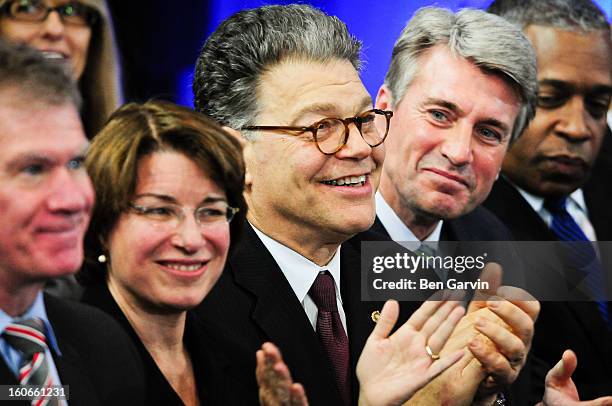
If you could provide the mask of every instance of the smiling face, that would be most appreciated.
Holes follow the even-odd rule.
[[[247,197],[249,208],[249,220],[267,234],[304,254],[304,244],[339,244],[353,235],[370,227],[374,219],[374,192],[378,185],[384,153],[383,145],[373,148],[366,144],[352,123],[347,144],[333,155],[325,155],[320,152],[310,132],[294,135],[276,131],[263,131],[245,146],[245,156],[247,171]],[[372,108],[370,98],[353,66],[347,61],[334,60],[326,64],[294,60],[284,62],[269,69],[260,79],[258,98],[260,113],[254,124],[265,125],[308,126],[326,117],[344,118],[354,116]]]
[[[74,77],[79,80],[84,70],[87,61],[88,49],[92,33],[90,26],[81,26],[63,23],[57,12],[51,12],[45,20],[41,22],[19,21],[6,16],[0,17],[0,36],[13,42],[26,44],[41,51],[50,59],[63,60],[71,66]],[[44,3],[49,7],[68,4],[67,0],[49,0]]]
[[[590,169],[599,151],[606,129],[606,114],[612,93],[612,49],[610,45],[609,32],[597,31],[588,34],[559,30],[551,27],[531,26],[525,31],[536,51],[538,70],[539,92],[536,116],[524,133],[510,149],[503,166],[504,173],[517,185],[537,195],[544,196],[567,196],[587,181]]]
[[[184,219],[174,228],[161,225],[142,215],[132,211],[121,214],[117,223],[109,235],[107,245],[110,256],[109,284],[112,292],[131,304],[140,308],[151,308],[174,312],[190,309],[200,303],[216,282],[223,270],[230,242],[229,223],[223,222],[199,226],[193,215],[195,209],[210,201],[225,201],[225,193],[191,160],[181,153],[168,151],[154,153],[141,159],[138,166],[137,184],[132,202],[158,210],[171,204],[186,207]]]
[[[417,216],[424,216],[432,221],[455,218],[471,211],[486,198],[499,171],[519,108],[519,99],[513,88],[502,77],[485,73],[466,59],[452,55],[446,46],[438,45],[420,57],[419,72],[407,89],[402,99],[395,107],[387,142],[387,154],[381,182],[381,194],[407,225]],[[391,93],[384,87],[378,93],[377,108],[391,108]]]
[[[76,109],[73,105],[57,106],[37,106],[37,102],[15,101],[20,97],[2,90],[3,101],[0,105],[0,225],[0,285],[13,288],[32,282],[42,283],[48,279],[75,272],[81,265],[83,257],[83,237],[89,221],[94,198],[92,186],[83,165],[84,155],[88,144]]]

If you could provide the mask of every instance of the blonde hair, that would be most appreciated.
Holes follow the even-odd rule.
[[[78,0],[79,2],[96,10],[100,16],[91,28],[91,37],[88,49],[87,59],[83,73],[77,82],[83,99],[81,115],[86,133],[90,139],[102,128],[110,116],[123,102],[123,94],[121,84],[121,74],[119,54],[115,39],[111,15],[106,0]],[[0,6],[5,4],[7,0],[0,0]]]
[[[81,90],[83,101],[82,117],[87,135],[91,138],[101,129],[110,116],[123,102],[123,94],[121,84],[121,72],[119,55],[114,32],[111,15],[105,0],[78,0],[81,2],[97,10],[100,15],[100,19],[92,29],[92,35],[89,46],[87,62],[82,76],[79,81],[79,86]]]

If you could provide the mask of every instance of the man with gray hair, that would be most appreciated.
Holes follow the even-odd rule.
[[[61,65],[46,60],[37,52],[0,43],[0,225],[0,357],[0,379],[3,400],[12,400],[21,385],[34,385],[33,392],[53,394],[54,399],[30,396],[40,404],[58,405],[67,403],[56,396],[66,395],[72,405],[143,404],[144,378],[137,354],[125,332],[108,316],[92,308],[43,294],[42,287],[50,279],[74,273],[80,268],[83,257],[83,239],[94,200],[93,189],[83,163],[88,144],[79,116],[80,97],[76,85]]]
[[[593,256],[596,264],[585,278],[585,285],[592,295],[603,298],[612,291],[612,255],[609,244],[612,239],[612,222],[610,177],[612,166],[609,153],[612,142],[606,123],[606,116],[612,95],[612,49],[610,28],[605,16],[591,0],[496,0],[488,10],[503,17],[519,26],[533,44],[537,55],[539,89],[536,116],[520,139],[511,146],[502,166],[502,174],[485,203],[511,230],[516,239],[530,241],[606,241]],[[601,300],[590,302],[544,302],[534,338],[534,355],[552,366],[566,348],[574,349],[579,362],[573,377],[581,397],[589,399],[612,393],[612,310],[607,301]],[[600,150],[608,152],[598,156]]]
[[[384,153],[383,146],[391,116],[391,112],[372,108],[372,101],[358,76],[360,43],[348,33],[343,23],[308,5],[262,7],[239,12],[222,23],[206,42],[198,60],[193,85],[196,109],[216,119],[243,142],[246,165],[246,197],[249,209],[245,238],[235,249],[219,282],[198,310],[200,316],[235,337],[237,361],[244,365],[245,379],[256,395],[253,354],[265,340],[278,344],[295,380],[303,384],[312,404],[353,404],[357,399],[357,384],[353,370],[366,339],[373,328],[381,303],[361,301],[360,273],[360,241],[382,239],[377,233],[366,232],[353,237],[371,226],[375,218],[374,193],[378,185]],[[496,378],[506,380],[520,368],[528,348],[522,343],[512,347],[515,365],[501,365],[496,370]],[[507,322],[521,330],[529,341],[531,318],[519,309]],[[479,365],[468,370],[474,376],[460,400],[470,401],[484,376]],[[479,360],[493,368],[497,353],[482,349],[477,355]],[[511,313],[519,307],[507,301],[499,301],[501,314]],[[405,320],[418,304],[403,303],[400,319]],[[491,323],[483,334],[504,334],[503,329]],[[430,392],[426,401],[437,403],[441,397]]]
[[[455,13],[444,9],[429,7],[417,11],[396,41],[386,79],[377,96],[376,107],[394,112],[387,140],[387,154],[376,199],[377,219],[373,229],[387,234],[395,241],[499,241],[512,239],[505,226],[480,205],[487,196],[498,173],[509,144],[517,139],[534,114],[537,83],[533,49],[521,31],[502,19],[479,10],[465,9]],[[414,402],[435,398],[441,404],[474,400],[485,403],[493,401],[501,388],[515,381],[525,361],[539,307],[536,301],[527,302],[508,299],[496,303],[498,308],[471,304],[463,323],[475,333],[468,337],[452,337],[441,352],[466,346],[482,364],[454,365],[415,396]],[[486,346],[478,347],[471,337],[482,332],[493,339],[498,352],[485,353]],[[520,405],[523,401],[519,390],[514,401]],[[475,374],[468,371],[475,365],[479,366]],[[506,277],[515,270],[506,268]],[[510,326],[507,331],[499,324]]]
[[[244,366],[241,380],[248,382],[253,404],[257,395],[254,354],[266,340],[279,346],[295,380],[302,383],[312,404],[351,404],[358,399],[354,365],[374,324],[370,315],[381,307],[379,303],[360,302],[359,239],[345,241],[370,227],[374,219],[374,192],[378,186],[383,159],[386,130],[378,131],[374,120],[390,121],[391,113],[373,109],[371,98],[359,77],[361,43],[351,35],[342,21],[308,5],[263,6],[241,11],[222,22],[205,43],[198,58],[193,86],[196,109],[214,118],[243,143],[246,168],[245,195],[249,209],[244,236],[229,259],[222,277],[198,310],[200,316],[235,338],[237,362]]]

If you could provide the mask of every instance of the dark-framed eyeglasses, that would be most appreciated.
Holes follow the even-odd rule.
[[[65,4],[52,7],[47,6],[42,0],[9,0],[4,3],[0,9],[1,14],[14,20],[28,22],[41,22],[46,20],[51,12],[56,11],[59,15],[63,23],[78,26],[94,26],[98,20],[99,16],[97,11],[91,7],[75,1],[71,1]]]
[[[155,227],[174,230],[184,221],[187,215],[187,208],[171,203],[136,203],[132,202],[128,204],[128,209],[150,221]],[[230,223],[239,209],[230,206],[224,202],[217,202],[208,205],[197,207],[192,213],[197,224],[203,228]]]
[[[333,155],[346,145],[349,135],[349,124],[354,123],[364,141],[371,147],[375,147],[383,143],[388,133],[390,120],[394,112],[377,109],[371,109],[357,116],[342,119],[340,118],[325,118],[307,127],[293,126],[248,126],[242,127],[242,130],[256,130],[285,131],[297,135],[307,132],[311,132],[319,150],[326,155]],[[384,131],[380,131],[376,125],[377,119],[384,117],[385,121]]]

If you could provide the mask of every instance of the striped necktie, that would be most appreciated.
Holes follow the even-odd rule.
[[[38,318],[33,318],[11,323],[4,330],[3,335],[6,341],[15,349],[22,353],[22,360],[19,367],[19,373],[18,380],[21,385],[33,385],[41,387],[49,387],[54,385],[50,372],[46,354],[47,345],[44,333],[44,326],[42,320]],[[59,405],[59,400],[52,398],[40,398],[32,401],[32,405],[43,406],[52,406]]]
[[[608,328],[612,328],[608,311],[608,304],[605,292],[605,286],[603,276],[602,266],[592,245],[580,227],[566,209],[567,198],[559,199],[546,199],[543,206],[552,214],[552,220],[550,228],[560,241],[570,242],[564,246],[568,263],[573,269],[580,273],[589,292],[596,302],[600,313]]]

